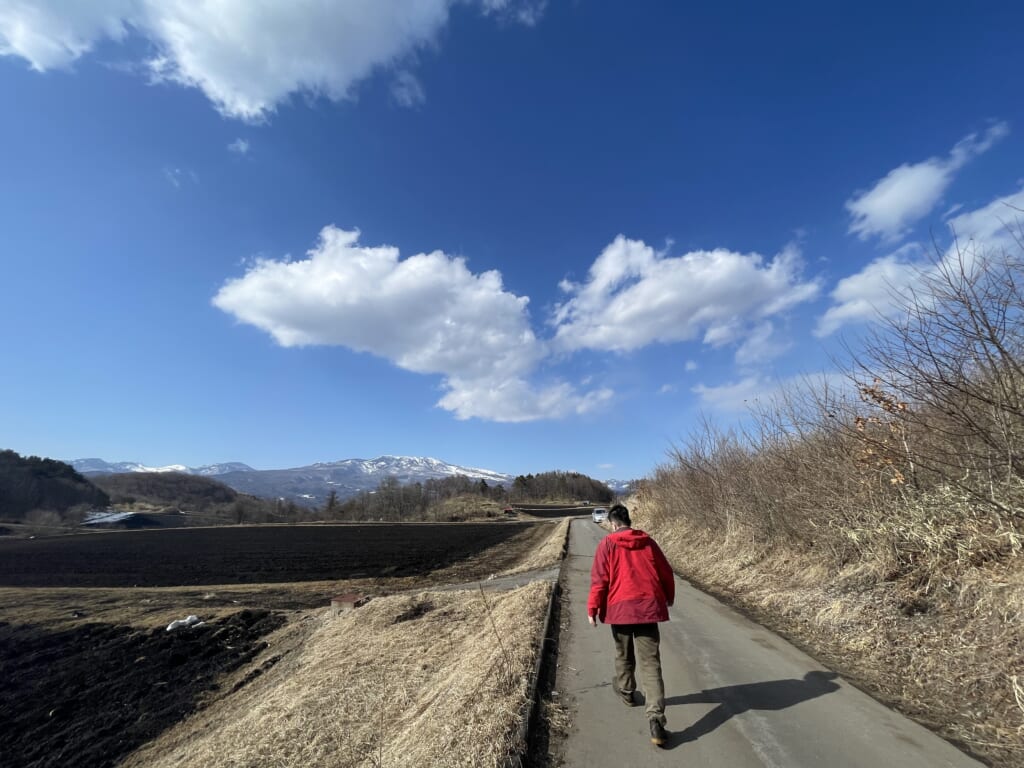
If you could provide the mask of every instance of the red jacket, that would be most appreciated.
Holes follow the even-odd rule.
[[[668,607],[674,603],[675,585],[672,569],[657,543],[641,530],[629,528],[607,535],[597,547],[591,569],[591,587],[588,602],[588,615],[596,614],[602,622],[610,624],[635,624],[668,621]]]

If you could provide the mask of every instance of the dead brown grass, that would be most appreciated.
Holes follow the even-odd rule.
[[[510,592],[484,594],[479,591],[429,592],[380,598],[355,611],[332,619],[326,610],[313,615],[308,635],[295,653],[252,684],[182,724],[126,761],[125,768],[179,766],[238,768],[242,766],[354,766],[493,766],[509,752],[522,712],[550,590],[548,583],[536,582]]]
[[[682,516],[668,514],[655,503],[634,498],[629,502],[637,525],[655,535],[677,571],[700,586],[756,616],[762,623],[780,632],[872,694],[998,766],[1024,766],[1024,709],[1019,678],[1024,667],[1020,628],[1024,613],[1024,563],[1021,558],[983,564],[955,579],[925,586],[914,579],[880,580],[878,561],[857,561],[838,568],[817,552],[761,545],[738,529],[726,537],[691,524]]]
[[[553,567],[559,563],[565,548],[571,519],[567,518],[557,522],[542,524],[550,530],[549,534],[542,544],[529,552],[519,564],[503,571],[498,575],[505,576]]]

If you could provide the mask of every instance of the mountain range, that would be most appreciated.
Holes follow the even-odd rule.
[[[80,459],[69,462],[77,471],[86,476],[132,472],[174,472],[211,477],[240,492],[261,497],[290,499],[303,504],[320,504],[326,501],[331,491],[341,500],[375,489],[384,478],[393,477],[403,484],[460,475],[476,480],[484,480],[490,485],[511,483],[514,476],[485,469],[463,467],[432,458],[396,456],[381,456],[370,460],[356,458],[330,462],[320,462],[307,466],[285,469],[257,470],[237,461],[194,467],[176,464],[154,467],[135,462],[107,462],[101,459]]]
[[[212,477],[238,491],[260,497],[289,499],[308,505],[324,503],[333,489],[340,501],[377,488],[380,481],[393,476],[401,485],[460,475],[476,480],[484,480],[490,485],[509,485],[514,479],[513,475],[485,469],[464,467],[433,458],[384,455],[370,460],[356,458],[286,469],[257,470],[238,461],[193,467],[177,464],[154,467],[135,462],[109,462],[97,458],[79,459],[68,462],[83,476],[135,472],[174,472]],[[621,493],[628,489],[628,483],[613,480],[605,482],[612,490]]]

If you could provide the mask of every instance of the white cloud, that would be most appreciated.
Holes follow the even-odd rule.
[[[672,393],[676,391],[676,385],[666,383],[661,386],[658,391],[659,395]]]
[[[158,52],[146,64],[154,78],[201,89],[223,115],[253,121],[263,120],[293,94],[302,93],[338,100],[351,97],[355,86],[378,69],[391,69],[409,61],[419,50],[431,45],[448,20],[450,8],[459,1],[476,4],[484,14],[499,12],[523,24],[535,24],[545,5],[534,0],[358,0],[341,3],[316,0],[206,0],[91,0],[77,3],[64,0],[0,0],[0,55],[20,56],[38,71],[67,66],[105,39],[123,40],[130,31],[147,39]]]
[[[691,372],[697,370],[699,366],[697,362],[693,360],[687,360],[684,367],[687,372]]]
[[[239,155],[244,155],[248,153],[250,148],[250,142],[242,138],[236,138],[234,141],[227,145],[228,150]]]
[[[791,344],[777,338],[773,324],[767,321],[758,324],[737,349],[735,356],[736,363],[742,366],[752,366],[768,362],[778,357],[790,348]]]
[[[135,16],[140,7],[138,0],[91,0],[87,2],[63,2],[39,0],[3,0],[0,4],[0,55],[12,55],[22,57],[37,71],[66,67],[76,59],[85,54],[101,39],[122,40],[127,34],[127,23]]]
[[[392,98],[399,105],[408,108],[418,106],[424,103],[426,99],[423,87],[418,79],[409,70],[403,70],[397,73],[391,87]]]
[[[829,335],[846,324],[874,320],[899,310],[903,305],[900,296],[936,269],[936,265],[919,244],[908,244],[894,252],[873,261],[858,273],[840,280],[831,294],[833,304],[818,321],[815,334],[820,337]],[[958,215],[946,222],[960,243],[963,257],[970,260],[974,252],[961,247],[969,241],[988,249],[1010,248],[1015,246],[1014,233],[1020,234],[1024,228],[1024,189],[1014,193],[998,198],[981,208]],[[950,260],[957,257],[956,249],[952,247],[941,257]],[[927,300],[919,295],[917,300]]]
[[[193,170],[174,167],[163,167],[163,173],[164,177],[170,184],[176,188],[180,188],[183,183],[190,182],[196,185],[199,181],[198,174]]]
[[[556,328],[555,344],[562,350],[590,349],[628,351],[657,342],[668,343],[694,339],[702,335],[705,343],[718,346],[743,339],[753,325],[817,296],[819,283],[801,279],[802,261],[796,247],[789,246],[767,263],[759,254],[741,254],[723,249],[691,252],[679,257],[667,257],[642,242],[619,236],[596,258],[583,285],[563,280],[560,287],[571,298],[556,307],[552,321]]]
[[[736,381],[716,386],[697,385],[690,390],[699,396],[702,405],[710,410],[730,414],[745,412],[758,405],[767,406],[773,402],[812,390],[820,396],[827,392],[833,397],[852,392],[852,383],[842,374],[829,372],[806,376],[796,376],[783,379],[770,378],[759,375],[751,375]]]
[[[864,240],[876,235],[891,243],[902,238],[912,225],[930,213],[939,202],[958,171],[971,160],[989,149],[996,142],[1007,135],[1009,131],[1006,122],[999,122],[989,127],[981,137],[974,133],[967,136],[954,146],[948,158],[934,157],[913,165],[904,164],[892,170],[869,190],[848,201],[845,205],[852,217],[849,231]]]
[[[996,199],[980,209],[960,214],[947,222],[951,231],[961,243],[971,239],[988,248],[1012,247],[1015,241],[1015,236],[1024,231],[1024,188],[1014,193]]]
[[[702,404],[715,410],[729,412],[743,411],[764,392],[767,383],[759,376],[753,375],[737,381],[715,387],[701,384],[693,387],[691,391],[700,397]]]
[[[527,26],[533,26],[540,20],[547,6],[547,0],[499,0],[480,0],[485,14],[499,14]]]
[[[258,260],[243,277],[226,281],[212,301],[216,307],[271,334],[281,346],[336,345],[386,358],[407,371],[442,375],[446,392],[437,405],[460,417],[504,421],[527,421],[589,412],[610,399],[613,393],[605,388],[581,394],[563,381],[536,388],[528,380],[548,351],[530,328],[526,299],[505,291],[498,271],[472,274],[463,260],[438,251],[417,254],[401,260],[397,248],[361,246],[358,233],[330,226],[323,228],[318,244],[300,261]]]
[[[845,324],[874,320],[891,313],[899,303],[898,296],[928,269],[929,263],[920,245],[910,244],[892,253],[873,261],[859,272],[840,280],[831,294],[833,304],[818,321],[815,331],[816,336],[823,337],[833,333]]]

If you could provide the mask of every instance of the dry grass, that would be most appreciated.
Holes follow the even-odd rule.
[[[508,593],[428,592],[375,599],[362,608],[335,618],[321,611],[309,623],[309,633],[296,652],[252,684],[187,721],[133,755],[124,766],[199,766],[209,768],[337,766],[341,767],[426,766],[493,766],[509,752],[521,715],[551,587],[547,583],[536,582]]]
[[[965,565],[956,578],[923,580],[916,568],[891,581],[880,577],[879,559],[853,562],[839,568],[820,552],[762,545],[738,528],[726,536],[692,525],[680,514],[669,514],[648,500],[631,499],[636,524],[655,535],[677,571],[709,591],[737,604],[879,698],[998,766],[1024,766],[1024,692],[1016,676],[1024,669],[1024,651],[1019,636],[1024,613],[1024,562],[1018,557],[966,567],[984,537],[962,537],[952,549],[963,553]],[[928,551],[948,550],[948,529],[941,524],[912,526],[893,522],[905,530],[923,559],[916,564],[923,569]]]
[[[428,518],[443,521],[461,521],[484,520],[503,517],[504,504],[490,499],[483,498],[477,495],[466,495],[444,499],[430,509]]]
[[[546,569],[557,565],[560,561],[565,548],[571,520],[567,518],[556,523],[542,524],[548,526],[551,530],[546,540],[527,554],[519,564],[503,571],[497,575],[506,576],[536,570]]]

